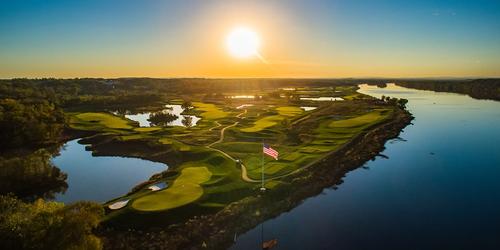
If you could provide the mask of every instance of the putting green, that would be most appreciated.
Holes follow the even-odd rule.
[[[143,196],[132,202],[132,208],[141,211],[147,211],[149,212],[166,210],[182,206],[190,203],[200,198],[203,194],[203,189],[199,184],[206,182],[211,178],[212,174],[206,167],[188,167],[183,169],[180,176],[173,182],[172,187]]]

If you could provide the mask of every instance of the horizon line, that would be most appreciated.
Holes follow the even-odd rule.
[[[485,79],[500,79],[500,76],[419,76],[397,77],[370,76],[348,77],[208,77],[194,76],[164,77],[135,76],[122,76],[120,77],[22,77],[0,78],[1,81],[8,80],[22,79],[37,80],[50,79],[65,80],[88,79],[104,79],[108,80],[113,79],[196,79],[215,80],[248,79],[280,79],[284,80],[288,79],[301,80],[329,80],[352,79],[378,79],[382,80],[389,79],[408,79],[451,80],[463,80],[470,79],[468,80]]]

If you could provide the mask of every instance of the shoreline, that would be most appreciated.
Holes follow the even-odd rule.
[[[408,111],[397,109],[390,119],[380,124],[375,125],[371,130],[358,135],[340,148],[330,153],[303,172],[299,175],[293,175],[285,177],[290,184],[284,185],[269,191],[264,194],[258,193],[254,196],[250,196],[230,204],[214,214],[195,216],[184,223],[168,225],[161,229],[154,229],[131,231],[122,231],[109,228],[101,228],[98,233],[103,239],[105,249],[150,248],[161,249],[196,249],[206,245],[205,249],[217,249],[230,247],[235,234],[241,234],[253,228],[264,221],[277,216],[296,207],[304,199],[321,193],[324,188],[342,183],[342,178],[347,172],[361,167],[363,163],[377,156],[383,151],[385,143],[389,140],[397,137],[405,126],[411,123],[413,117]]]

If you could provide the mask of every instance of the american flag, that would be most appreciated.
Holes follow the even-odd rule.
[[[263,153],[268,155],[272,157],[276,160],[278,160],[278,155],[279,155],[278,151],[275,150],[271,148],[268,144],[264,144],[263,147]]]

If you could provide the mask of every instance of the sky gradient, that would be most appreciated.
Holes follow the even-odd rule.
[[[500,76],[500,1],[430,1],[338,0],[322,1],[254,0],[250,1],[198,0],[147,1],[75,0],[38,0],[8,1],[2,0],[0,10],[0,78],[27,77],[202,77],[333,77],[483,77]],[[227,51],[225,39],[232,29],[244,25],[259,34],[262,44],[259,51],[267,63],[257,58],[243,59],[234,58]]]

